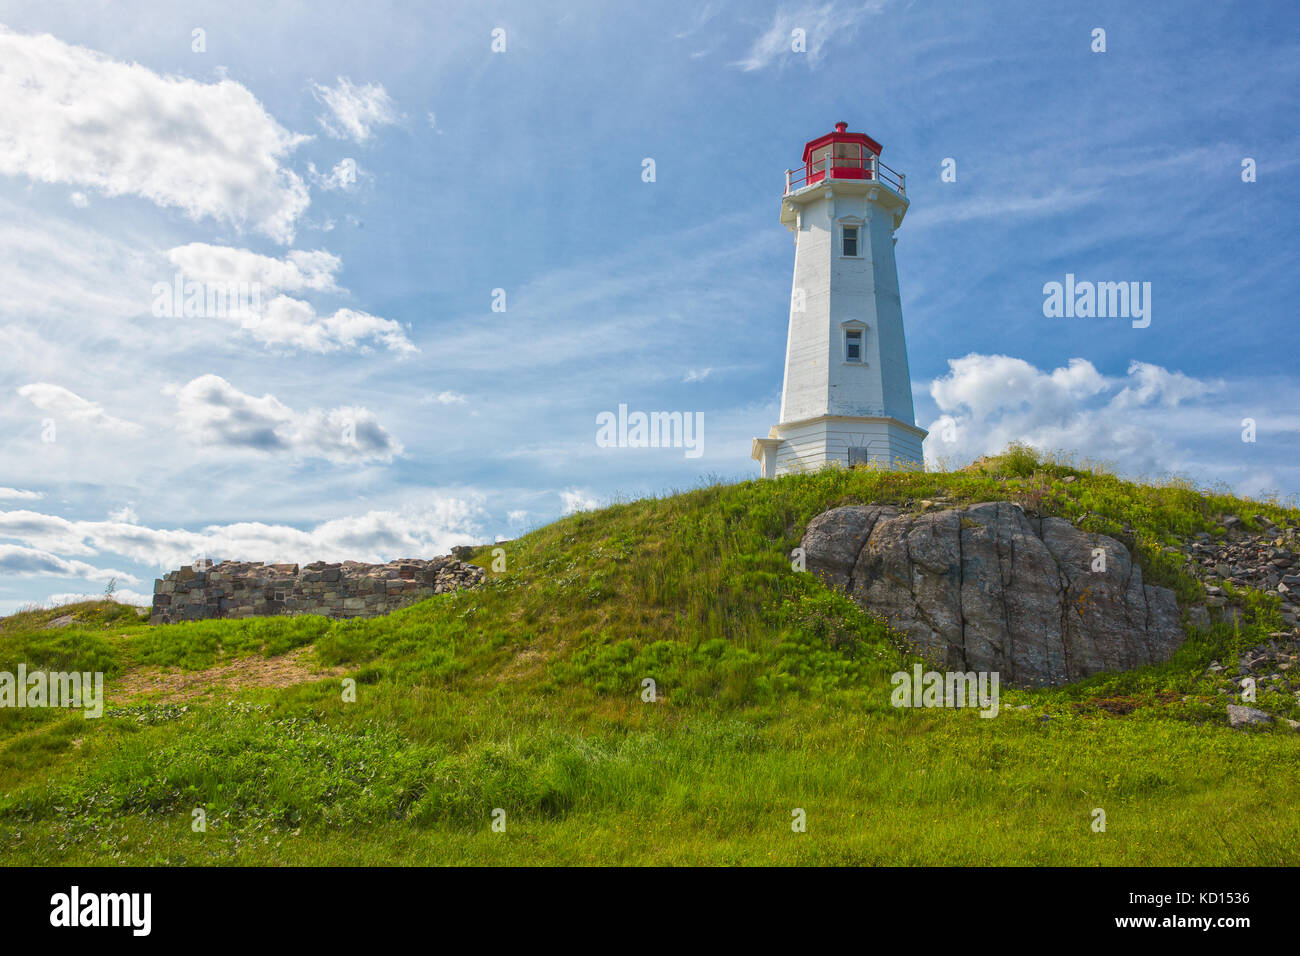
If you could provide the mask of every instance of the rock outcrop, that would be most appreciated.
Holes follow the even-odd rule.
[[[999,672],[1004,682],[1021,686],[1058,685],[1104,671],[1117,671],[1168,659],[1184,639],[1173,591],[1147,585],[1125,546],[1110,537],[1082,532],[1061,518],[1031,518],[1015,503],[995,502],[913,515],[885,505],[842,507],[821,514],[810,523],[802,543],[809,570],[865,608],[881,615],[923,655],[952,670]]]
[[[481,584],[485,570],[448,556],[430,560],[404,559],[377,566],[358,562],[327,563],[317,562],[306,565],[227,562],[182,567],[156,581],[150,624],[161,624],[200,619],[288,614],[319,614],[335,618],[366,617],[386,613],[431,596]]]

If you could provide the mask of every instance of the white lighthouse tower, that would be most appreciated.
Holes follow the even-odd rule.
[[[864,134],[847,132],[847,124],[839,122],[834,131],[806,143],[800,171],[787,171],[780,221],[795,234],[795,262],[780,420],[765,438],[754,438],[751,456],[761,463],[763,477],[819,468],[833,461],[846,465],[873,463],[882,468],[920,468],[925,431],[915,424],[894,251],[894,234],[908,209],[904,177],[879,161],[882,146]]]

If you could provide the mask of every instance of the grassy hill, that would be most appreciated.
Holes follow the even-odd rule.
[[[328,864],[406,863],[1293,864],[1300,862],[1300,735],[1281,727],[1247,732],[1226,727],[1224,677],[1206,672],[1283,627],[1271,598],[1248,593],[1245,622],[1194,634],[1170,663],[1051,690],[1003,690],[1001,715],[988,721],[972,711],[891,708],[889,675],[912,664],[881,623],[790,564],[808,519],[845,503],[1011,500],[1129,543],[1149,582],[1174,587],[1184,605],[1201,592],[1171,547],[1199,531],[1221,537],[1223,516],[1300,526],[1300,511],[1178,484],[1143,485],[1014,450],[959,473],[921,474],[853,470],[705,488],[571,516],[504,545],[507,566],[480,589],[437,597],[383,618],[337,622],[318,617],[209,621],[149,628],[131,610],[100,603],[25,613],[0,621],[0,669],[103,670],[108,676],[106,716],[95,720],[70,711],[0,709],[0,859],[7,863]],[[1300,717],[1295,699],[1271,694],[1258,705],[1280,716]],[[494,808],[505,810],[505,833],[491,829]],[[1106,832],[1092,830],[1094,808],[1105,810]],[[356,702],[344,701],[343,679],[356,680]],[[794,810],[806,813],[806,832],[791,831]],[[657,701],[643,701],[643,679],[655,681]],[[196,808],[206,811],[206,831],[192,828]],[[491,567],[486,548],[471,560]]]

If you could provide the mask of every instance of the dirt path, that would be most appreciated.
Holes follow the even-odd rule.
[[[314,648],[309,645],[280,656],[240,658],[231,662],[196,671],[163,670],[155,667],[134,669],[110,686],[110,693],[117,699],[147,695],[161,703],[175,703],[205,696],[216,690],[235,691],[258,687],[283,687],[345,673],[345,668],[322,668],[304,660]]]

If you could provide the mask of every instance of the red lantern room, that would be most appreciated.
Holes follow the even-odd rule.
[[[865,134],[847,132],[847,122],[837,122],[834,131],[807,142],[803,151],[803,169],[799,172],[787,170],[787,193],[830,179],[878,180],[903,195],[903,176],[880,163],[881,145]]]

